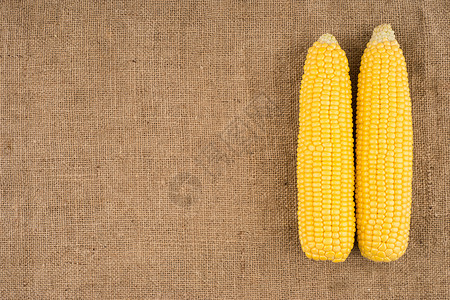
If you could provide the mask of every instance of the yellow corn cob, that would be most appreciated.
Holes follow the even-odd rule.
[[[356,175],[356,199],[358,244],[362,255],[372,260],[389,262],[397,259],[404,254],[408,244],[411,203],[412,165],[412,129],[411,104],[405,60],[401,50],[390,25],[385,24],[376,27],[363,55],[358,82],[357,108],[356,155],[357,160]]]
[[[340,262],[345,260],[353,247],[355,227],[355,217],[353,196],[354,184],[351,90],[348,62],[345,54],[331,34],[325,34],[308,50],[301,84],[298,145],[297,154],[298,221],[300,239],[302,248],[308,258],[316,260],[331,260],[335,262]]]

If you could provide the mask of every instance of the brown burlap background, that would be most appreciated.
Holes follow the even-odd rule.
[[[450,5],[448,1],[279,1],[9,1],[0,3],[1,173],[0,231],[0,299],[450,299],[449,282],[450,118]],[[391,22],[405,54],[409,70],[413,107],[414,137],[414,188],[410,246],[404,258],[389,264],[374,263],[362,257],[356,245],[346,262],[338,264],[309,261],[301,251],[297,234],[296,205],[296,138],[298,127],[298,94],[306,50],[325,31],[334,34],[349,57],[354,96],[361,55],[375,25]]]

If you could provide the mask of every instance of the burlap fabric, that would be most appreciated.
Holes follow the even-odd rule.
[[[450,3],[446,1],[147,1],[6,1],[0,3],[1,194],[0,213],[0,299],[449,299],[450,102]],[[346,262],[338,264],[310,261],[301,251],[297,233],[296,201],[296,142],[298,127],[298,97],[303,64],[308,47],[325,31],[335,35],[349,59],[354,96],[361,56],[375,25],[391,23],[407,59],[412,99],[414,134],[414,159],[413,202],[410,245],[404,258],[389,264],[374,263],[362,257],[356,245]]]

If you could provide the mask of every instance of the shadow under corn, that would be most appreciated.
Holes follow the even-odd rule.
[[[348,38],[342,37],[337,39],[341,47],[345,52],[348,60],[349,66],[349,72],[352,90],[352,100],[353,122],[354,155],[354,163],[356,169],[356,110],[357,88],[359,69],[360,71],[361,60],[366,44],[369,41],[371,32],[369,30],[362,32],[359,38],[351,37],[353,38]],[[347,260],[350,259],[356,255],[363,259],[361,254],[358,248],[357,236],[357,232],[355,232],[355,239],[354,246]]]

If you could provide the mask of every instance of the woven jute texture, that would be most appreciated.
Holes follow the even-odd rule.
[[[448,1],[377,0],[367,1],[70,1],[4,1],[0,4],[0,112],[1,120],[0,299],[449,299],[450,167],[450,5]],[[299,89],[307,49],[325,32],[335,35],[349,60],[354,100],[361,56],[375,25],[391,23],[407,60],[411,92],[414,133],[413,201],[410,244],[405,256],[393,263],[374,263],[362,257],[356,245],[345,263],[313,262],[302,253],[297,233],[296,152]]]

